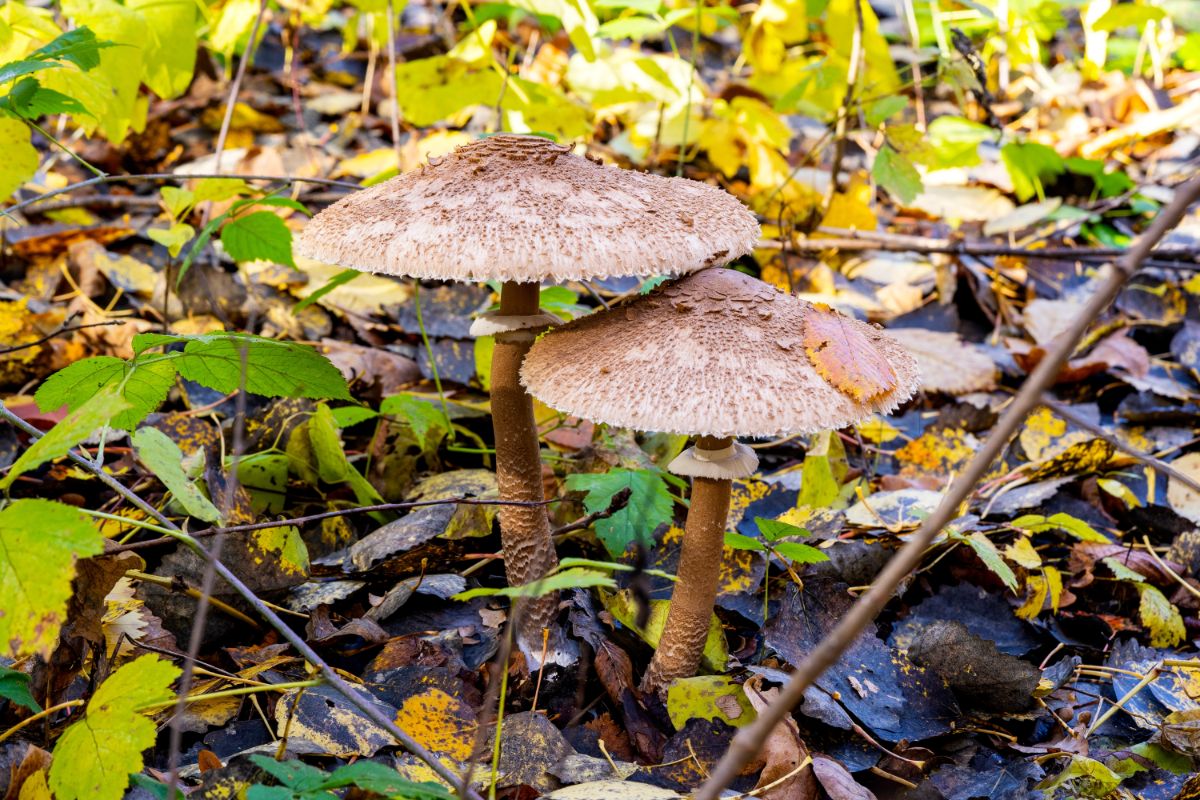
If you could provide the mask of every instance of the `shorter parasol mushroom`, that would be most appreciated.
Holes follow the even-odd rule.
[[[912,395],[919,379],[913,357],[877,328],[779,292],[761,281],[731,269],[705,269],[606,312],[598,312],[552,330],[536,342],[524,362],[520,376],[529,393],[553,408],[596,422],[635,429],[699,436],[698,441],[668,465],[672,473],[693,477],[691,501],[675,587],[663,633],[642,685],[645,690],[663,691],[673,681],[696,673],[716,600],[732,480],[753,474],[758,457],[735,436],[767,437],[845,427],[878,412],[888,412]]]

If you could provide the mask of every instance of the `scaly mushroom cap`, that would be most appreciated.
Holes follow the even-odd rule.
[[[913,357],[882,331],[821,306],[807,303],[733,269],[707,269],[665,285],[610,311],[594,313],[548,332],[536,342],[522,365],[521,378],[529,393],[549,406],[582,418],[628,428],[693,435],[766,437],[844,427],[878,412],[889,412],[912,395],[920,381]]]
[[[497,135],[467,144],[419,169],[340,200],[308,222],[297,243],[297,252],[309,258],[364,271],[421,278],[472,282],[492,279],[522,283],[683,273],[726,262],[749,252],[760,236],[756,220],[743,204],[723,190],[692,180],[662,177],[608,166],[571,153],[571,148],[537,136]]]

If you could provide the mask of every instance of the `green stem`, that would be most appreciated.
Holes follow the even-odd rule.
[[[98,178],[109,178],[108,174],[88,162],[69,148],[50,133],[33,121],[28,119],[22,119],[26,124],[34,129],[69,156]]]
[[[283,691],[295,688],[308,688],[321,685],[322,681],[318,680],[306,680],[259,686],[247,686],[186,697],[188,703],[201,702],[216,699],[254,694],[270,691]],[[154,703],[139,707],[138,711],[147,711],[176,705],[177,700]]]
[[[495,800],[496,794],[496,785],[499,777],[498,770],[501,751],[501,737],[505,706],[508,677],[508,665],[506,663],[500,665],[502,671],[499,695],[497,706],[497,718],[494,739],[491,776],[488,800]]]

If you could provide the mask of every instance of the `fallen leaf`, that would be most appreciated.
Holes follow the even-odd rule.
[[[897,375],[884,356],[865,335],[846,318],[824,304],[814,304],[804,318],[803,344],[810,361],[819,374],[842,392],[860,403],[869,403],[897,387]]]

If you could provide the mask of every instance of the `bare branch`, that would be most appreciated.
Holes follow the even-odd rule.
[[[876,578],[869,590],[860,597],[838,624],[797,667],[781,692],[758,716],[755,722],[740,730],[704,785],[694,794],[694,800],[715,800],[760,750],[772,730],[802,698],[805,690],[835,663],[879,613],[903,580],[920,562],[931,541],[957,515],[960,505],[969,497],[990,466],[1054,380],[1093,321],[1099,317],[1163,236],[1180,222],[1191,203],[1200,197],[1200,178],[1194,178],[1177,190],[1175,197],[1131,248],[1099,279],[1091,297],[1067,331],[1063,333],[1024,384],[977,453],[949,489],[940,504]]]

